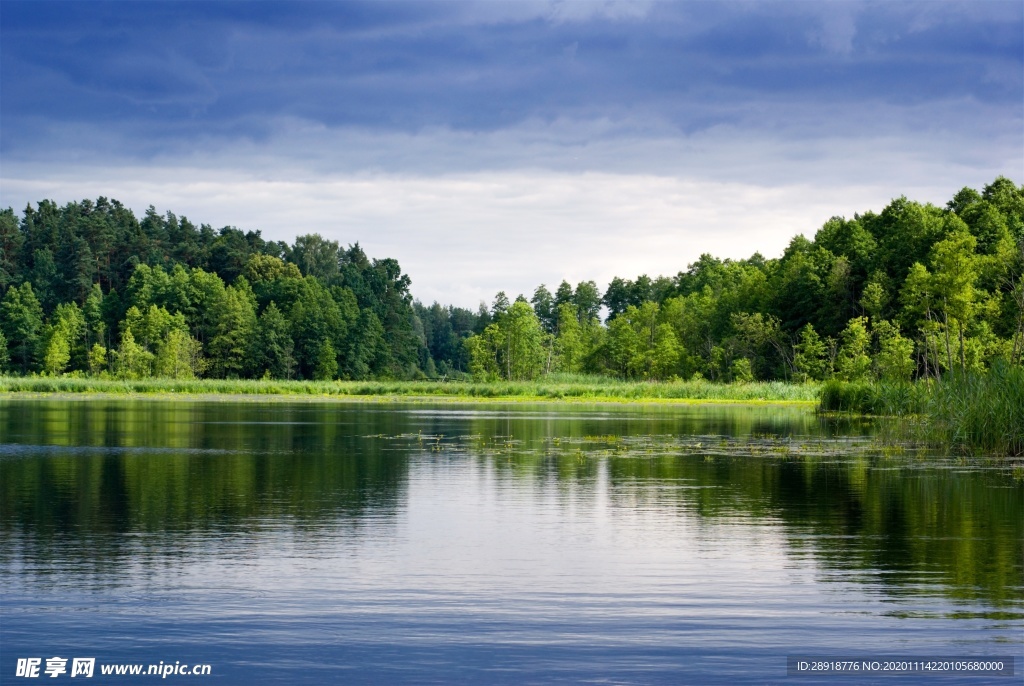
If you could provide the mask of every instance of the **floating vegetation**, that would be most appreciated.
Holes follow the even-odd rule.
[[[649,458],[699,456],[711,459],[718,457],[750,457],[766,459],[834,459],[871,456],[886,459],[928,454],[927,447],[919,444],[893,444],[887,438],[871,437],[794,437],[759,434],[742,437],[718,435],[670,435],[547,437],[526,441],[507,436],[431,436],[416,434],[399,434],[394,436],[376,435],[366,437],[397,443],[407,449],[420,449],[431,452],[472,453],[481,456],[507,455],[560,457],[569,456],[596,459],[607,457],[621,458],[626,457]]]

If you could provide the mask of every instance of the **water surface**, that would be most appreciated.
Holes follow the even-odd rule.
[[[17,657],[92,656],[100,663],[210,663],[214,683],[784,683],[787,655],[1012,655],[1024,655],[1024,481],[1002,462],[956,460],[877,442],[871,423],[826,421],[803,409],[731,406],[600,406],[113,400],[0,400],[0,681],[11,681]]]

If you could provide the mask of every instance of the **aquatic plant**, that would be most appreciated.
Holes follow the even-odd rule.
[[[1024,455],[1024,368],[997,361],[988,372],[952,371],[936,381],[921,380],[915,383],[897,382],[849,382],[831,380],[822,385],[820,410],[830,412],[844,412],[895,417],[922,416],[925,420],[923,437],[956,452],[974,454],[1003,455]],[[914,426],[912,431],[919,432],[920,427]]]
[[[989,373],[952,373],[936,384],[929,406],[929,413],[934,430],[952,447],[960,452],[983,453],[998,455],[1024,455],[1024,368],[1003,363],[993,365]]]

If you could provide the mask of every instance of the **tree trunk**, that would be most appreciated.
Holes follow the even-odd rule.
[[[964,342],[964,334],[963,330],[964,328],[962,323],[960,323],[958,328],[959,336],[960,353],[961,369],[964,374],[966,371],[965,357]]]
[[[951,348],[949,336],[949,328],[948,311],[944,311],[944,320],[945,324],[944,329],[944,334],[946,346],[948,369],[952,370],[953,363],[952,362]]]

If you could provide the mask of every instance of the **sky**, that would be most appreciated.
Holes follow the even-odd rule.
[[[149,205],[217,228],[230,225],[288,242],[313,231],[344,245],[359,242],[370,256],[397,258],[421,301],[474,307],[500,290],[529,297],[537,285],[594,279],[602,289],[613,276],[674,275],[706,252],[723,258],[778,257],[795,234],[812,235],[830,216],[879,211],[895,196],[942,204],[964,185],[980,189],[1001,174],[1024,184],[1024,1],[904,2],[669,2],[621,1],[211,2],[0,1],[0,205],[20,213],[29,202],[116,198],[142,216]]]

